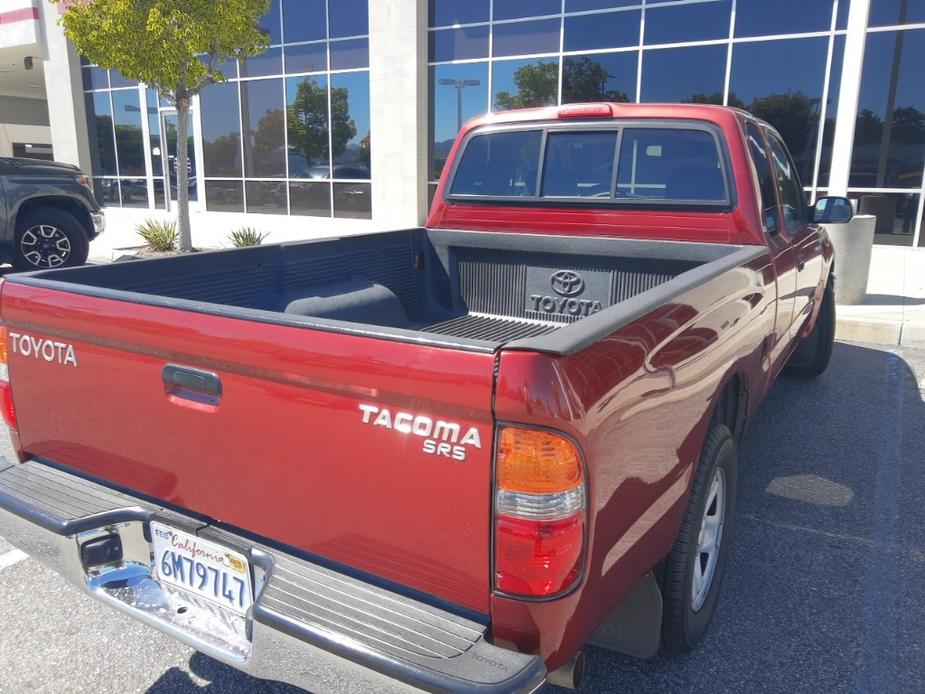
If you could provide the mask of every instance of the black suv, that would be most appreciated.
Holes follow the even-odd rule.
[[[104,230],[104,216],[93,194],[90,179],[76,167],[68,164],[23,158],[0,158],[0,262],[11,262],[16,270],[34,270],[85,264],[89,250],[89,242]]]

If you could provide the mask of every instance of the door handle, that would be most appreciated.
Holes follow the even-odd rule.
[[[798,271],[802,271],[805,267],[805,256],[802,254],[797,254],[797,267]]]
[[[199,369],[171,364],[166,364],[161,372],[166,395],[174,402],[181,405],[183,401],[214,407],[219,404],[222,394],[222,386],[220,377],[216,373]]]

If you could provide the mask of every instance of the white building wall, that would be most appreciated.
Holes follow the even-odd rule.
[[[59,14],[58,7],[46,1],[41,4],[42,25],[44,36],[43,64],[46,92],[48,96],[48,110],[54,156],[59,161],[76,165],[89,173],[91,163],[79,59],[72,45],[66,39],[58,22]]]
[[[428,112],[427,85],[427,2],[423,0],[369,0],[370,81],[372,201],[372,219],[401,226],[413,226],[423,223],[428,207],[426,172],[427,168]]]
[[[840,87],[839,100],[836,113],[836,127],[834,136],[832,157],[828,191],[830,195],[846,196],[849,179],[861,82],[870,0],[851,0],[849,12]]]

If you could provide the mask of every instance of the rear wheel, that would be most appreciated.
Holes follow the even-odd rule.
[[[820,375],[825,371],[830,360],[834,344],[836,320],[836,309],[833,284],[830,279],[825,289],[822,301],[813,331],[800,342],[787,364],[787,372],[798,377],[815,377]]]
[[[663,609],[662,640],[665,650],[672,653],[687,653],[704,637],[715,610],[731,539],[735,506],[737,473],[736,448],[731,432],[724,424],[713,423],[708,434],[694,478],[690,497],[680,531],[672,549],[665,561],[662,583]]]
[[[43,208],[25,212],[18,221],[13,256],[14,268],[19,271],[39,270],[80,265],[86,262],[89,251],[89,241],[86,230],[76,218],[64,211],[56,208]]]

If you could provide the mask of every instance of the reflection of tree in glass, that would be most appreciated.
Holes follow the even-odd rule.
[[[227,176],[240,176],[240,139],[238,133],[230,133],[202,143],[205,162],[212,162],[213,170],[206,175]],[[176,140],[176,133],[173,133],[173,140]]]
[[[513,77],[513,81],[517,88],[517,93],[513,95],[506,91],[498,92],[495,97],[495,109],[503,110],[551,105],[557,103],[558,83],[558,65],[554,62],[544,62],[525,65],[516,70]]]
[[[311,80],[305,80],[298,84],[295,96],[288,109],[289,148],[304,152],[310,164],[328,164],[328,130],[327,107],[328,91],[325,86],[320,85]],[[331,143],[334,158],[343,153],[348,143],[356,134],[356,123],[350,118],[348,88],[331,88]]]
[[[613,89],[607,89],[607,82],[614,77],[605,66],[586,57],[576,59],[568,58],[563,65],[563,103],[571,103],[597,101],[629,102],[629,97],[626,93]]]
[[[917,145],[925,144],[925,114],[915,107],[910,106],[896,108],[893,113],[892,138],[898,143]]]
[[[818,123],[818,102],[799,91],[783,94],[774,94],[754,99],[748,109],[751,113],[772,125],[780,134],[795,159],[801,159],[808,148],[814,150]]]
[[[781,135],[795,159],[800,159],[802,154],[815,147],[815,136],[818,118],[818,102],[799,91],[796,92],[774,93],[753,99],[751,104],[746,104],[733,92],[729,92],[727,106],[746,110],[772,125]],[[711,94],[697,93],[690,98],[689,103],[722,104],[722,92],[715,92]]]
[[[254,133],[254,154],[255,158],[267,159],[273,154],[278,152],[283,147],[283,109],[274,109],[265,113],[258,123],[257,129]]]
[[[715,92],[710,94],[700,93],[695,94],[689,99],[683,99],[680,103],[712,104],[723,105],[723,96],[722,92]],[[732,107],[741,108],[745,108],[744,103],[736,97],[734,93],[730,93],[728,105]]]
[[[98,154],[101,164],[101,172],[115,173],[115,164],[113,140],[113,121],[111,116],[107,115],[97,115],[96,119]]]
[[[143,134],[140,126],[123,124],[115,126],[115,135],[118,148],[120,172],[124,175],[129,174],[144,174],[145,170],[143,140]]]
[[[360,150],[358,160],[359,165],[369,171],[371,167],[371,145],[370,134],[369,131],[360,144]]]
[[[856,144],[864,144],[879,143],[883,133],[883,122],[881,117],[876,113],[869,109],[862,109],[857,118],[855,129],[855,140]]]

